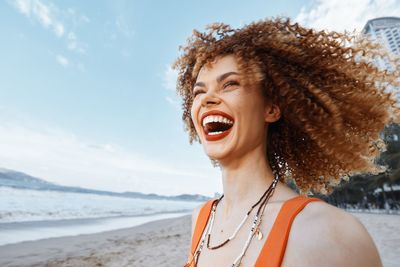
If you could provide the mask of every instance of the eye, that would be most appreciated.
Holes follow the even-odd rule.
[[[231,86],[237,86],[240,84],[236,81],[230,81],[226,82],[223,86],[223,88],[225,88]]]
[[[199,93],[204,92],[204,91],[200,89],[198,90],[194,90],[193,93],[193,97],[196,97]]]

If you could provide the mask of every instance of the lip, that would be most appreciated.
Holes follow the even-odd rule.
[[[234,122],[234,120],[232,116],[224,112],[217,110],[212,110],[207,112],[205,112],[201,117],[201,121],[200,119],[201,124],[200,124],[202,128],[204,118],[210,115],[219,115],[225,117]],[[230,133],[233,127],[232,127],[227,130],[219,134],[213,135],[209,135],[205,133],[205,137],[207,141],[216,141],[225,137]]]
[[[221,139],[227,136],[231,131],[233,127],[231,127],[231,128],[219,134],[213,135],[211,135],[205,134],[205,137],[207,141],[216,141]]]

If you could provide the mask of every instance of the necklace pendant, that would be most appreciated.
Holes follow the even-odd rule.
[[[258,228],[256,232],[257,236],[257,239],[260,240],[263,238],[263,235],[259,229]]]

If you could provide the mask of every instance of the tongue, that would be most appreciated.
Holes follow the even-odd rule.
[[[208,134],[209,132],[224,131],[225,131],[231,128],[232,126],[232,125],[220,122],[209,122],[211,123],[207,123],[204,127],[204,131]]]

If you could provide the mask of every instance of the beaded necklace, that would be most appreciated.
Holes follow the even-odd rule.
[[[218,202],[222,199],[224,195],[223,195],[213,203],[212,210],[210,218],[207,223],[205,230],[202,236],[200,244],[198,248],[194,254],[190,264],[194,259],[196,267],[198,260],[199,256],[203,248],[206,236],[208,237],[207,243],[207,247],[211,249],[215,249],[219,248],[223,246],[235,237],[237,233],[244,223],[253,209],[261,202],[260,206],[257,211],[256,215],[254,217],[253,223],[247,239],[241,253],[235,260],[231,266],[236,267],[240,266],[241,261],[245,254],[256,232],[259,234],[259,239],[261,239],[262,235],[259,229],[261,223],[261,219],[263,214],[265,210],[266,205],[269,199],[272,195],[275,189],[277,183],[280,177],[276,174],[274,180],[270,186],[262,196],[258,202],[251,207],[251,208],[246,214],[244,218],[235,231],[228,239],[219,245],[213,247],[209,246],[211,232],[215,217],[215,213]]]

